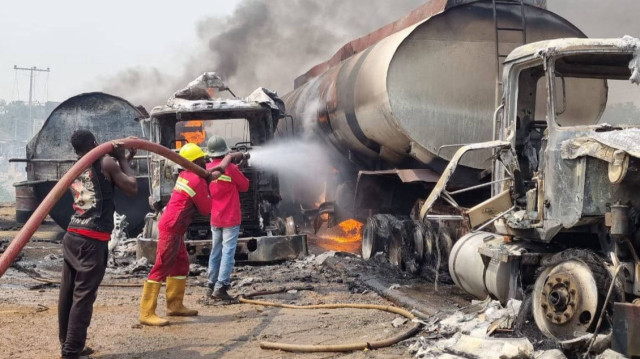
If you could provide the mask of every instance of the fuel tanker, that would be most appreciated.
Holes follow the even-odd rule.
[[[559,16],[546,10],[544,1],[500,2],[494,6],[493,1],[456,1],[432,0],[397,21],[345,45],[329,60],[317,65],[295,80],[295,89],[284,97],[287,111],[293,118],[293,126],[286,120],[280,123],[280,133],[302,132],[326,144],[337,169],[338,178],[330,178],[327,193],[308,195],[308,189],[302,189],[295,195],[306,207],[312,207],[319,197],[324,197],[325,206],[340,218],[353,217],[350,208],[361,209],[361,217],[372,209],[376,212],[408,213],[418,198],[423,198],[427,192],[415,189],[411,182],[434,183],[459,145],[492,139],[492,122],[496,104],[496,79],[505,55],[514,48],[526,42],[568,37],[586,37],[581,31]],[[491,154],[485,150],[465,156],[455,179],[458,186],[476,184],[487,178]],[[586,111],[600,111],[595,102],[585,99]],[[396,191],[388,191],[390,182],[397,184]],[[602,93],[588,94],[598,99]]]
[[[612,330],[604,315],[625,318],[629,299],[640,295],[640,184],[636,177],[640,169],[640,130],[637,103],[640,93],[640,40],[629,37],[617,39],[587,39],[579,29],[546,9],[543,1],[430,1],[401,19],[342,47],[334,56],[296,79],[294,90],[283,97],[290,117],[280,122],[280,132],[322,143],[335,167],[327,173],[324,193],[305,197],[302,191],[291,194],[307,214],[323,214],[331,223],[349,217],[364,221],[362,256],[367,260],[382,251],[392,264],[410,272],[449,278],[459,287],[480,298],[490,296],[504,302],[521,298],[541,333],[558,340],[571,340],[589,333]],[[308,199],[324,199],[314,212]]]

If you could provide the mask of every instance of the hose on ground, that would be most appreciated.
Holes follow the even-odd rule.
[[[377,349],[390,346],[411,337],[419,332],[422,324],[418,322],[414,322],[412,326],[392,337],[377,341],[352,343],[332,345],[311,345],[291,344],[272,342],[260,342],[261,349],[281,350],[291,352],[346,352],[370,349]],[[336,309],[340,308],[361,309],[375,309],[401,315],[412,321],[415,317],[411,312],[398,307],[373,304],[343,304],[339,303],[333,304],[305,305],[294,305],[277,303],[250,299],[249,298],[259,295],[281,293],[288,289],[280,289],[275,291],[263,292],[259,292],[242,296],[238,300],[242,303],[265,306],[276,307],[291,309]]]
[[[180,156],[171,150],[161,145],[136,138],[127,138],[104,143],[97,146],[77,161],[59,181],[47,195],[0,257],[0,278],[2,277],[15,258],[21,251],[53,207],[65,193],[67,189],[79,175],[104,155],[111,153],[116,146],[120,146],[153,152],[170,160],[204,178],[208,177],[209,173],[204,169]],[[229,164],[241,154],[236,153],[227,155],[222,161],[214,172],[214,177],[219,176]]]
[[[100,285],[102,287],[126,287],[124,288],[133,287],[143,287],[144,283],[145,282],[135,283],[117,283],[101,282]],[[47,278],[39,277],[27,274],[29,277],[39,282],[45,283],[48,284],[54,284],[59,285],[61,284],[60,280],[51,279]]]

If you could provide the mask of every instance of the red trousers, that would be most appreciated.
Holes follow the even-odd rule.
[[[164,281],[167,277],[180,276],[187,276],[189,272],[189,261],[187,249],[183,239],[184,233],[173,233],[159,229],[159,235],[157,247],[156,260],[154,265],[149,275],[148,279],[153,281],[160,282]]]

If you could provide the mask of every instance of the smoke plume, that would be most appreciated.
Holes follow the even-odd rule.
[[[596,38],[619,37],[626,35],[640,37],[640,22],[637,20],[640,15],[640,1],[634,0],[617,0],[613,1],[591,0],[548,0],[547,5],[549,10],[562,16],[582,30],[589,37]]]
[[[185,63],[170,73],[163,73],[154,67],[139,67],[127,69],[107,79],[103,86],[104,91],[121,96],[136,104],[142,104],[148,108],[164,103],[171,94],[205,71],[217,71],[238,96],[246,96],[255,88],[263,86],[284,94],[292,89],[294,78],[304,73],[314,65],[326,60],[347,42],[372,31],[401,17],[425,2],[424,0],[376,0],[358,1],[328,0],[243,0],[229,17],[206,17],[195,26],[201,49],[193,54],[187,54]],[[619,37],[625,34],[640,36],[640,27],[636,18],[640,12],[640,2],[636,0],[603,1],[599,0],[547,0],[548,9],[566,18],[584,31],[589,37]]]
[[[158,69],[150,67],[130,68],[107,79],[103,86],[103,91],[124,97],[136,105],[141,104],[148,108],[165,103],[169,96],[205,71],[217,71],[236,95],[243,97],[259,86],[270,88],[283,94],[293,89],[293,80],[316,64],[327,59],[348,41],[368,33],[401,17],[424,2],[420,0],[378,0],[356,1],[328,0],[243,0],[229,17],[206,17],[198,23],[196,28],[201,50],[189,56],[183,67],[171,73],[161,73]]]

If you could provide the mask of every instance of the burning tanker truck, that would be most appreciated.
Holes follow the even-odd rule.
[[[149,140],[177,151],[186,143],[193,143],[205,147],[209,136],[216,135],[222,137],[232,150],[250,153],[254,149],[272,139],[278,122],[284,115],[284,104],[275,93],[260,87],[244,99],[236,98],[218,75],[208,71],[189,84],[186,88],[175,93],[165,106],[155,107],[143,124]],[[278,204],[281,200],[278,176],[252,167],[250,161],[240,165],[240,170],[250,181],[249,190],[240,193],[242,220],[240,227],[240,236],[235,256],[236,261],[249,262],[268,262],[294,259],[307,252],[306,235],[299,234],[292,218],[279,217]],[[137,237],[137,258],[145,257],[151,262],[155,261],[159,218],[173,191],[180,168],[174,163],[159,155],[149,154],[149,183],[150,193],[149,202],[153,211],[146,216],[142,235]],[[186,246],[192,260],[206,264],[211,250],[210,217],[197,215],[188,229],[185,238]],[[219,92],[227,91],[234,97],[229,99],[219,97]]]
[[[348,217],[364,221],[362,255],[366,260],[382,250],[392,263],[413,273],[427,267],[445,267],[456,285],[481,299],[489,295],[506,303],[510,298],[522,299],[531,288],[531,310],[537,326],[548,337],[567,340],[599,329],[603,314],[640,294],[640,228],[640,151],[640,120],[623,111],[640,98],[640,40],[628,36],[621,39],[586,39],[581,31],[536,1],[455,1],[432,0],[406,17],[346,45],[330,61],[317,65],[295,81],[295,90],[283,97],[298,131],[289,131],[290,136],[310,136],[335,152],[335,170],[329,175],[320,211],[336,223]],[[299,200],[303,209],[314,206]]]

